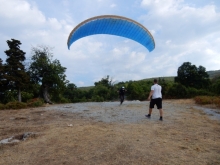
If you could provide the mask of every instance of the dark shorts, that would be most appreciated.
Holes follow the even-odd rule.
[[[150,104],[150,108],[154,108],[155,103],[157,107],[157,109],[162,109],[162,98],[157,98],[155,99],[151,99]]]

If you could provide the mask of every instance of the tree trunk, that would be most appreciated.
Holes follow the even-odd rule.
[[[21,91],[19,87],[18,90],[18,101],[21,102]]]
[[[46,103],[52,104],[52,102],[50,100],[48,91],[48,87],[49,86],[45,85],[43,87],[43,96]]]

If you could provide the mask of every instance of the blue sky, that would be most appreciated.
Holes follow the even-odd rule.
[[[198,67],[200,65],[205,67],[207,71],[220,69],[220,0],[132,0],[32,0],[0,0],[0,58],[5,62],[6,56],[4,51],[8,49],[6,41],[13,38],[22,41],[21,49],[26,52],[26,59],[30,58],[31,54],[31,48],[40,45],[45,45],[53,48],[53,59],[59,60],[62,66],[66,67],[67,80],[77,85],[77,87],[86,86],[92,86],[95,82],[108,75],[116,83],[122,81],[137,80],[154,77],[172,76],[176,76],[178,67],[185,62],[190,62]],[[108,35],[96,35],[83,38],[74,42],[68,51],[67,45],[67,41],[69,34],[75,26],[86,19],[101,15],[117,15],[130,18],[144,25],[151,33],[155,39],[156,47],[151,53],[143,46],[135,41],[120,37]]]

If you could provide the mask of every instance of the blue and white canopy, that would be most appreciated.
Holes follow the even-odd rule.
[[[75,27],[71,32],[68,38],[67,45],[68,45],[68,49],[70,49],[71,44],[77,40],[84,37],[97,34],[106,34],[120,36],[128,38],[133,40],[141,44],[147,48],[150,52],[155,48],[155,44],[153,36],[151,34],[144,26],[137,22],[131,19],[124,17],[113,15],[101,15],[103,16],[99,16],[93,17],[82,22]]]

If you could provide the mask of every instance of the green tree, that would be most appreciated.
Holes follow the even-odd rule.
[[[215,77],[212,79],[211,86],[211,91],[217,95],[220,95],[220,75],[219,77]]]
[[[0,57],[0,90],[4,90],[3,89],[4,75],[4,68],[2,59]],[[2,91],[0,91],[0,92],[1,92]]]
[[[199,66],[198,68],[194,65],[193,65],[189,62],[184,62],[178,69],[177,73],[177,77],[175,78],[175,82],[178,82],[187,87],[191,87],[199,89],[203,88],[207,88],[208,87],[210,83],[209,76],[206,72],[206,70],[203,66]]]
[[[158,84],[162,86],[162,92],[163,98],[166,98],[167,93],[172,85],[173,85],[174,82],[167,81],[163,78],[159,78],[158,83]]]
[[[113,83],[108,74],[106,77],[107,78],[103,78],[99,81],[94,83],[95,86],[102,85],[108,88],[111,88],[113,85]]]
[[[131,81],[128,83],[127,90],[126,94],[128,99],[131,100],[142,100],[146,99],[146,94],[143,89],[141,85],[137,82],[133,82]]]
[[[25,60],[25,52],[23,52],[20,48],[21,43],[19,40],[11,39],[11,41],[7,39],[7,43],[9,47],[9,50],[6,50],[5,52],[7,56],[5,67],[5,78],[7,81],[8,89],[11,90],[16,90],[18,94],[18,101],[21,102],[21,90],[22,90],[26,87],[30,80],[28,75],[26,72],[25,67],[23,63]]]
[[[47,103],[52,103],[51,98],[53,98],[53,100],[57,100],[61,98],[63,96],[61,96],[65,88],[65,84],[69,83],[66,79],[66,75],[64,74],[66,70],[66,68],[61,66],[61,65],[58,59],[52,60],[53,55],[52,55],[51,48],[50,48],[46,46],[39,46],[37,47],[33,47],[32,50],[32,55],[30,64],[29,68],[29,72],[32,82],[36,84],[41,84],[40,92],[40,96],[42,96]]]
[[[179,83],[174,83],[169,89],[169,91],[167,93],[167,97],[176,99],[176,98],[180,99],[178,98],[188,98],[188,95],[187,88],[183,85]]]
[[[78,102],[76,101],[80,98],[78,98],[79,94],[78,96],[78,90],[76,85],[72,83],[68,83],[66,86],[64,93],[64,97],[70,101],[71,102]]]
[[[114,84],[112,80],[109,76],[105,76],[107,77],[103,78],[99,81],[94,83],[96,87],[91,90],[93,94],[92,97],[93,99],[95,95],[100,96],[95,98],[101,98],[101,100],[114,100],[117,96],[117,90],[115,88]]]
[[[2,103],[3,100],[5,91],[6,91],[5,85],[4,72],[4,67],[2,59],[0,57],[0,99]]]

